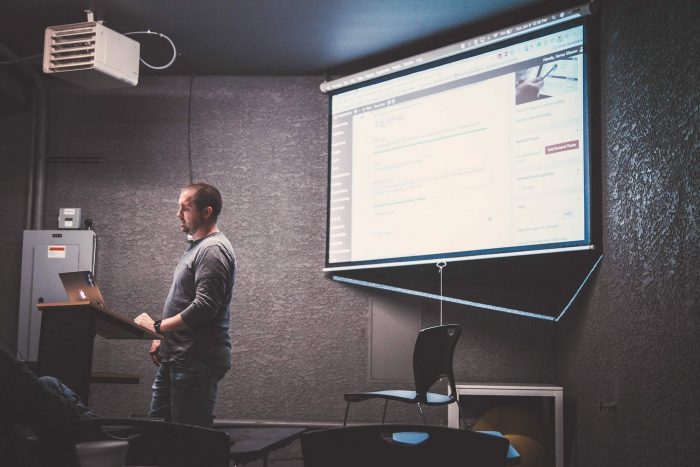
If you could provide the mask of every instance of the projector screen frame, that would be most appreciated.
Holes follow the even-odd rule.
[[[402,70],[369,80],[362,81],[342,88],[328,91],[329,96],[333,96],[359,88],[372,85],[435,67],[481,55],[512,45],[541,37],[581,25],[583,29],[584,56],[583,61],[583,128],[582,141],[585,173],[584,186],[585,206],[585,235],[584,240],[534,245],[526,245],[467,251],[443,252],[433,254],[330,263],[331,202],[332,126],[332,99],[329,99],[327,213],[326,230],[326,255],[324,272],[367,269],[434,263],[440,261],[454,262],[504,257],[553,253],[568,251],[592,250],[600,237],[599,182],[599,163],[594,162],[599,154],[598,121],[600,114],[599,101],[597,27],[593,18],[598,15],[586,14],[563,22],[480,47],[407,69]]]

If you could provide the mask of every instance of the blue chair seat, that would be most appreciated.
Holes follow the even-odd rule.
[[[372,398],[377,398],[388,399],[410,403],[414,403],[418,401],[418,399],[416,391],[406,390],[384,390],[380,391],[374,391],[359,393],[351,393],[346,395],[346,398],[350,398],[354,402],[360,401]],[[447,395],[429,392],[426,395],[426,400],[422,402],[428,405],[443,405],[455,402],[454,398]]]
[[[392,434],[392,438],[395,442],[408,445],[416,445],[420,444],[424,442],[429,438],[429,434],[425,432],[396,432]]]

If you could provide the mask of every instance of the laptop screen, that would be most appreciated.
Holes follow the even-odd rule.
[[[102,309],[106,307],[103,297],[95,280],[92,271],[82,271],[58,273],[70,301],[74,302],[81,301],[88,301],[101,307]]]

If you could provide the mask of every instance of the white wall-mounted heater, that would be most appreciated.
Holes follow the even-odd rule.
[[[138,83],[140,43],[103,26],[102,21],[94,21],[92,12],[87,11],[88,22],[46,27],[45,40],[43,59],[43,73],[50,74],[88,89],[104,89],[134,86]]]

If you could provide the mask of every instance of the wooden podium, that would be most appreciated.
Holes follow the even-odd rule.
[[[72,389],[87,403],[90,382],[139,384],[139,376],[102,373],[92,373],[93,342],[96,334],[108,339],[162,339],[163,336],[136,324],[117,313],[100,307],[87,301],[71,302],[36,304],[37,308],[43,311],[37,362],[39,375],[53,376],[58,378],[65,384]]]

